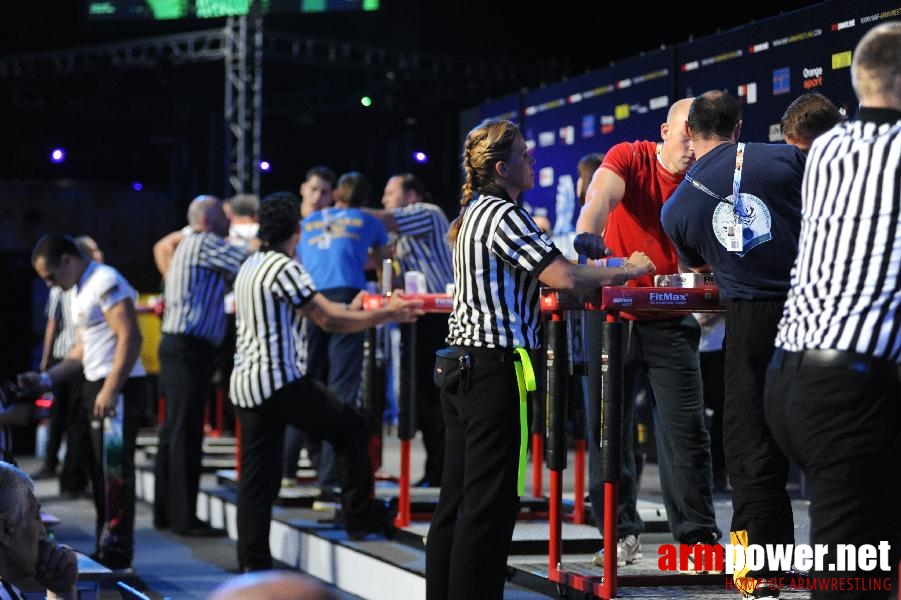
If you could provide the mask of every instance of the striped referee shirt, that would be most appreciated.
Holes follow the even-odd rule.
[[[54,359],[61,360],[65,358],[76,342],[76,330],[71,318],[71,302],[76,292],[74,288],[67,291],[58,286],[53,286],[50,290],[46,311],[47,320],[53,319],[58,323],[51,353]]]
[[[274,393],[286,385],[304,376],[306,368],[306,345],[302,335],[302,319],[298,310],[311,300],[316,293],[312,278],[297,261],[278,251],[264,250],[251,255],[242,266],[235,282],[237,341],[234,367],[230,382],[230,397],[235,405],[246,408],[260,405]]]
[[[178,244],[166,275],[165,286],[165,310],[162,325],[162,333],[186,335],[198,338],[217,346],[222,342],[226,331],[226,318],[224,308],[224,299],[228,286],[236,277],[238,270],[246,255],[243,251],[212,232],[203,231],[190,233]]]
[[[561,253],[521,207],[517,206],[504,191],[492,187],[467,206],[453,251],[455,286],[453,309],[449,322],[448,345],[499,348],[522,347],[528,349],[540,347],[539,273]]]
[[[444,293],[448,284],[453,281],[453,266],[450,248],[445,238],[449,227],[448,220],[439,206],[430,203],[416,202],[410,205],[396,209],[392,213],[397,225],[398,238],[393,255],[400,263],[404,272],[411,271],[419,271],[425,274],[428,293]]]
[[[837,126],[815,140],[807,160],[802,191],[803,198],[799,253],[792,276],[791,287],[776,341],[777,347],[790,351],[813,349],[831,349],[860,353],[898,361],[901,355],[901,193],[901,112],[887,109],[861,108],[857,120]]]

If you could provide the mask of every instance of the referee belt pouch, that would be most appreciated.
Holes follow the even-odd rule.
[[[464,349],[452,347],[446,347],[436,351],[436,360],[433,372],[433,382],[440,390],[444,390],[454,394],[466,391],[468,387],[469,373],[471,366],[471,358],[468,352]]]

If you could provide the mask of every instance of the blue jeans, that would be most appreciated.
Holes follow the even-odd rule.
[[[647,384],[651,395],[662,494],[671,532],[679,543],[710,542],[709,532],[721,535],[716,523],[712,499],[712,472],[709,437],[704,424],[703,400],[698,353],[700,326],[692,315],[654,321],[630,321],[624,369],[624,398],[622,422],[622,473],[619,483],[618,536],[641,533],[645,527],[637,512],[637,484],[634,445],[634,400],[638,385]],[[601,530],[603,526],[603,484],[600,465],[598,432],[588,429],[589,497]],[[588,400],[586,408],[589,424],[598,407]]]

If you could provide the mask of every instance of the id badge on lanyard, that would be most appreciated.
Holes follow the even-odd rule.
[[[737,143],[736,164],[733,179],[733,196],[735,200],[733,204],[734,224],[727,227],[726,234],[726,247],[729,252],[743,252],[744,248],[742,217],[744,216],[744,208],[740,193],[741,172],[743,163],[744,143]]]

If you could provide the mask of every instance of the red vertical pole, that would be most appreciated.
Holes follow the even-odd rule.
[[[557,576],[561,561],[562,545],[562,517],[561,513],[562,495],[562,479],[560,471],[552,469],[550,472],[549,525],[548,567],[551,580],[558,581]]]
[[[531,442],[532,452],[532,473],[533,497],[540,498],[543,494],[543,471],[544,441],[541,433],[533,433]]]
[[[410,459],[411,441],[408,439],[400,439],[400,461],[399,501],[398,514],[395,522],[397,527],[405,527],[410,525],[411,519],[410,484]]]
[[[241,466],[242,446],[242,439],[240,422],[237,418],[235,422],[236,454],[236,478],[240,479]]]
[[[615,598],[617,594],[617,549],[618,533],[617,528],[618,482],[604,482],[604,489],[605,504],[604,509],[604,574],[602,590],[602,597],[606,599]]]
[[[586,445],[585,439],[575,439],[575,445],[574,468],[574,501],[573,524],[585,524],[585,467]]]
[[[211,432],[211,436],[218,438],[222,436],[224,425],[224,400],[225,398],[224,389],[220,387],[215,387],[215,425]]]

